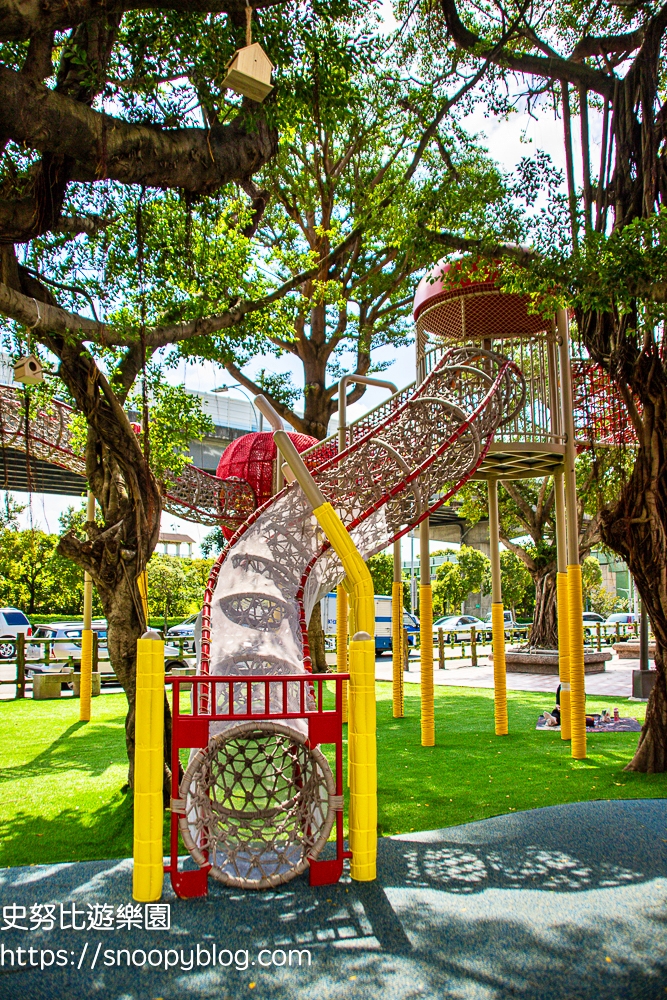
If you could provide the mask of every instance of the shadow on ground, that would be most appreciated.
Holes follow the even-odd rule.
[[[119,723],[112,720],[103,722],[74,722],[32,759],[10,766],[4,766],[0,772],[0,783],[23,780],[33,777],[41,777],[48,772],[56,776],[60,772],[79,771],[88,776],[97,777],[109,767],[109,753],[117,753]],[[119,717],[121,723],[124,724],[124,717]]]
[[[260,1000],[377,1000],[412,1000],[419,997],[464,1000],[600,1000],[654,1000],[665,995],[667,979],[667,803],[659,799],[565,805],[380,842],[378,881],[363,884],[345,879],[336,886],[311,889],[303,878],[267,894],[228,890],[212,882],[207,899],[177,900],[166,883],[164,900],[171,905],[171,930],[48,930],[8,931],[1,936],[5,947],[63,948],[74,965],[42,971],[5,965],[0,976],[1,1000],[90,997],[112,1000],[179,1000],[186,995],[205,1000],[225,1000],[247,995]],[[131,902],[131,863],[127,860],[0,870],[0,904],[25,906],[27,919],[33,904],[75,904],[84,923],[98,903],[116,908]],[[229,950],[229,967],[212,966],[213,947]],[[101,950],[95,969],[89,965],[99,942]],[[165,950],[176,967],[164,972]],[[89,946],[80,970],[76,968],[87,940]],[[284,962],[262,969],[260,951],[264,961]]]
[[[101,841],[118,857],[125,857],[132,852],[132,797],[118,790],[109,802],[94,811],[65,808],[52,817],[46,818],[19,811],[9,820],[0,819],[0,864],[39,864],[46,857],[53,863],[73,860],[84,861],[99,858]],[[53,795],[59,794],[57,780],[54,776]]]

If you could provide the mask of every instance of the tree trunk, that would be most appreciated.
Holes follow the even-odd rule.
[[[556,649],[558,644],[558,638],[556,608],[556,565],[552,564],[531,574],[536,588],[535,608],[530,640],[531,646],[547,649]]]
[[[661,773],[667,770],[667,688],[665,678],[665,665],[662,651],[658,646],[656,649],[655,664],[658,675],[647,705],[646,718],[641,733],[637,749],[631,762],[626,766],[625,770],[649,773]]]
[[[308,637],[313,673],[327,673],[327,666],[325,648],[325,640],[321,617],[321,601],[314,606],[310,619],[308,627]]]
[[[126,581],[122,581],[119,586],[107,588],[98,584],[97,588],[107,622],[107,644],[111,664],[118,680],[126,695],[128,703],[125,730],[126,746],[129,764],[128,775],[128,785],[133,788],[134,749],[135,745],[136,666],[136,644],[143,631],[143,623],[139,618],[131,590]]]
[[[627,769],[649,773],[657,773],[667,771],[667,691],[664,659],[667,648],[667,478],[665,471],[667,432],[667,405],[645,407],[643,416],[649,444],[640,446],[633,471],[614,510],[602,513],[602,540],[626,561],[648,613],[656,640],[655,666],[658,673],[653,691],[648,700],[646,718],[635,754]]]

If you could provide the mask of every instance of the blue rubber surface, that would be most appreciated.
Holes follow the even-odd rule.
[[[273,892],[258,894],[228,890],[211,883],[208,899],[179,901],[165,880],[164,902],[170,903],[171,929],[60,930],[59,904],[76,904],[78,919],[85,921],[95,904],[108,906],[116,919],[117,907],[131,903],[131,862],[92,862],[0,870],[0,906],[4,917],[25,913],[28,926],[31,905],[55,904],[56,928],[2,931],[0,986],[1,1000],[104,998],[108,1000],[210,1000],[356,1000],[412,1000],[418,998],[464,1000],[601,1000],[655,1000],[667,997],[667,800],[635,800],[564,805],[501,817],[454,828],[380,840],[378,881],[366,885],[345,880],[337,886],[311,889],[304,878]],[[43,970],[28,966],[51,954],[55,965]],[[164,972],[165,950],[179,966]],[[19,955],[27,966],[18,968],[19,947],[36,951]],[[15,965],[11,966],[7,949],[13,949]]]

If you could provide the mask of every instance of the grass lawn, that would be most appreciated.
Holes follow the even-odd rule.
[[[645,775],[623,772],[637,742],[637,734],[603,734],[588,737],[588,759],[574,763],[559,733],[534,731],[538,712],[552,707],[549,695],[519,692],[508,693],[510,736],[495,738],[491,690],[436,687],[437,747],[420,747],[419,686],[406,684],[406,718],[392,719],[390,684],[379,683],[378,690],[379,831],[382,835],[454,825],[503,813],[552,804],[593,799],[652,797],[667,797],[667,775]],[[126,777],[124,738],[125,696],[105,694],[93,701],[93,721],[86,725],[78,722],[78,700],[0,702],[0,866],[130,856],[132,848],[132,797],[120,791]],[[644,705],[611,698],[589,698],[587,706],[590,711],[618,705],[622,715],[643,716]]]

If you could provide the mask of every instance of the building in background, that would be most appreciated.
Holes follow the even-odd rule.
[[[155,551],[161,554],[188,558],[192,558],[193,554],[193,547],[196,543],[194,539],[185,534],[177,533],[160,532],[159,539]]]
[[[630,610],[634,610],[634,587],[628,568],[624,561],[613,553],[600,550],[595,550],[591,553],[598,562],[602,573],[602,586],[609,592],[619,598],[628,600]]]

